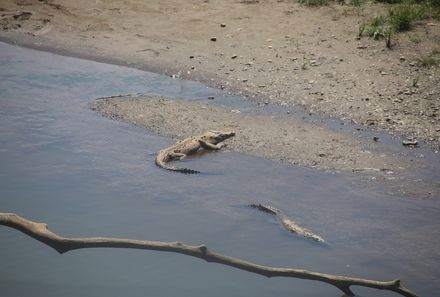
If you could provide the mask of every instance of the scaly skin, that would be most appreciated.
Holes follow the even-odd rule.
[[[171,147],[161,150],[158,154],[155,161],[156,165],[167,170],[188,174],[195,174],[200,172],[195,170],[184,168],[179,168],[166,164],[169,162],[182,159],[188,156],[196,153],[202,150],[218,150],[227,145],[221,142],[231,137],[235,136],[235,132],[227,132],[211,130],[201,135],[187,138],[178,142]]]
[[[315,241],[324,243],[325,242],[323,238],[315,234],[311,231],[298,225],[292,220],[291,220],[281,212],[281,211],[274,207],[266,205],[260,204],[250,204],[249,207],[255,208],[262,211],[272,214],[273,214],[278,217],[282,224],[288,231],[304,236],[304,237]]]

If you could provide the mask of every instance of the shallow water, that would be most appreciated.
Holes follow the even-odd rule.
[[[197,83],[174,79],[133,69],[61,56],[0,44],[0,211],[17,213],[29,219],[48,223],[51,230],[65,236],[107,236],[153,240],[180,241],[191,244],[206,244],[214,251],[268,265],[301,268],[322,272],[386,280],[401,278],[404,284],[422,296],[432,296],[440,290],[440,273],[437,266],[440,261],[440,207],[438,199],[418,200],[393,196],[356,186],[357,182],[353,177],[319,172],[280,164],[266,160],[229,152],[214,153],[184,165],[206,173],[192,176],[169,173],[154,166],[154,152],[172,143],[171,139],[154,136],[137,127],[103,118],[88,109],[87,105],[93,98],[123,93],[151,93],[204,100],[213,94],[223,104],[242,106],[238,100]],[[290,296],[340,296],[339,291],[328,285],[309,281],[281,278],[269,279],[227,267],[176,254],[144,251],[109,249],[78,250],[61,255],[40,243],[14,230],[2,227],[0,231],[0,290],[2,296]],[[271,215],[244,206],[252,202],[268,203],[282,210],[301,225],[309,228],[327,240],[326,247],[286,233]],[[396,294],[354,287],[359,296],[397,296]]]

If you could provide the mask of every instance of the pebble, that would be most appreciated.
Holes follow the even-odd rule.
[[[406,146],[416,146],[418,145],[418,141],[415,139],[411,137],[406,138],[408,139],[402,141],[402,144]]]
[[[208,99],[212,100],[216,98],[213,96],[208,96]]]
[[[237,58],[237,55],[235,54],[231,56],[231,59],[233,59]]]
[[[226,27],[226,23],[222,23],[221,22],[220,27],[224,27],[222,28]]]
[[[216,37],[212,37],[211,36],[210,41],[216,42],[217,40],[217,38]]]

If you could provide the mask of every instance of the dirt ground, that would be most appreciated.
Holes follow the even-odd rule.
[[[386,13],[387,6],[367,4],[361,8],[345,5],[334,5],[317,8],[303,6],[292,0],[271,0],[249,1],[228,0],[182,1],[176,0],[154,1],[132,0],[85,1],[49,0],[2,0],[0,4],[0,40],[59,53],[120,64],[170,75],[176,78],[188,78],[241,95],[246,99],[258,102],[263,108],[274,104],[287,108],[296,107],[309,113],[341,118],[374,129],[385,130],[392,134],[416,138],[420,143],[427,142],[436,153],[440,150],[440,66],[424,67],[417,60],[440,47],[440,22],[425,19],[407,33],[400,33],[393,38],[393,49],[387,49],[384,42],[358,36],[359,23],[375,15]],[[275,129],[259,135],[263,147],[264,141],[280,147],[282,142],[289,143],[283,150],[270,153],[266,151],[248,147],[246,151],[261,156],[307,166],[339,170],[377,170],[384,175],[389,171],[397,172],[409,167],[406,161],[386,154],[387,158],[375,153],[375,146],[300,123],[266,118],[261,120]],[[232,121],[236,128],[249,133],[254,119],[232,114],[215,107],[217,112],[224,114],[224,122],[217,122],[216,128],[228,126]],[[136,122],[139,109],[149,116],[145,108],[132,101],[132,116],[116,110],[101,108],[101,112]],[[162,132],[171,136],[188,135],[192,130],[180,131],[178,125]],[[129,108],[118,101],[118,108]],[[237,151],[246,150],[235,143]],[[200,106],[188,106],[200,111]],[[159,115],[164,110],[155,109]]]
[[[440,67],[421,67],[416,60],[440,46],[440,24],[432,20],[423,21],[412,31],[396,36],[393,50],[387,50],[383,41],[375,41],[367,37],[357,40],[359,23],[370,16],[386,12],[386,7],[368,5],[363,8],[339,5],[317,8],[304,7],[291,0],[240,1],[236,0],[145,1],[141,0],[76,1],[58,0],[3,0],[0,4],[0,37],[36,47],[44,47],[90,57],[100,58],[176,76],[194,79],[241,94],[262,102],[300,106],[311,112],[317,112],[340,117],[373,127],[384,128],[392,133],[403,134],[433,143],[434,150],[439,150],[440,128]]]

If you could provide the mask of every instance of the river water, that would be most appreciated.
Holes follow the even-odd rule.
[[[134,69],[50,54],[0,43],[0,212],[13,212],[32,220],[48,223],[51,230],[63,236],[102,236],[184,242],[190,244],[205,244],[215,251],[266,265],[299,268],[321,272],[384,280],[400,278],[404,284],[422,296],[433,296],[440,291],[440,209],[439,199],[421,200],[388,195],[380,191],[358,186],[355,177],[326,173],[295,167],[232,152],[221,152],[190,161],[191,167],[211,174],[188,176],[167,172],[154,166],[154,153],[171,144],[173,140],[153,135],[138,127],[104,118],[88,109],[88,104],[96,97],[128,93],[150,93],[203,100],[210,96],[228,105],[243,104],[237,99],[194,82],[175,79]],[[15,230],[3,226],[0,230],[0,288],[1,296],[215,296],[340,296],[340,292],[331,286],[311,281],[282,278],[269,279],[224,266],[177,254],[121,249],[86,249],[59,255],[53,250]],[[288,233],[269,215],[244,206],[255,202],[267,203],[283,210],[285,214],[326,239],[328,245],[321,245]],[[360,296],[398,296],[393,293],[353,287]]]

